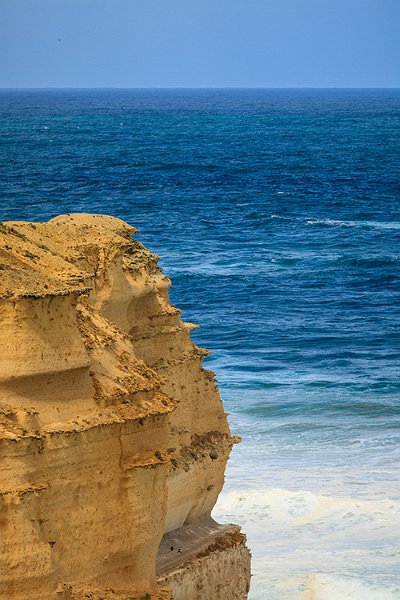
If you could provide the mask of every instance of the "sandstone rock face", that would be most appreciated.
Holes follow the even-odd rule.
[[[157,268],[157,257],[131,238],[136,230],[116,218],[96,215],[64,215],[45,223],[8,223],[0,225],[0,600],[135,600],[245,600],[249,586],[251,560],[238,526],[220,526],[209,517],[223,484],[225,467],[233,442],[212,372],[202,369],[205,352],[190,341],[190,331],[195,327],[180,320],[180,311],[168,302],[169,279]]]

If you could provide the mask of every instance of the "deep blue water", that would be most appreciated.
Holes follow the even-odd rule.
[[[214,352],[207,365],[217,373],[233,429],[244,437],[244,445],[235,453],[228,475],[228,486],[240,485],[247,489],[268,486],[348,497],[399,499],[400,377],[400,90],[329,90],[65,91],[0,91],[0,219],[45,220],[63,212],[97,212],[115,215],[142,229],[138,238],[161,256],[161,267],[173,278],[172,298],[183,310],[183,317],[203,326],[193,337]],[[248,469],[256,465],[256,476]]]

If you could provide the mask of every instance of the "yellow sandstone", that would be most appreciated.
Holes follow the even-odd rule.
[[[0,222],[0,600],[245,600],[249,589],[250,559],[244,536],[237,525],[220,526],[209,516],[223,485],[226,462],[235,439],[231,436],[213,374],[201,367],[206,352],[190,341],[191,324],[181,322],[180,311],[169,303],[169,280],[157,267],[157,257],[132,238],[136,230],[117,218],[97,215],[63,215],[45,223]]]

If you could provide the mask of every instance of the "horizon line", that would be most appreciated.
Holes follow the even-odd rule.
[[[4,87],[0,86],[0,91],[6,91],[43,90],[43,91],[50,90],[105,90],[161,90],[400,90],[400,86],[315,86],[223,86],[142,86],[90,86],[86,87],[82,86],[30,86],[24,87],[20,86],[14,87]]]

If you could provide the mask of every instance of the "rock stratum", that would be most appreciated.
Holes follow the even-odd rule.
[[[180,311],[168,302],[170,281],[157,266],[158,258],[132,237],[137,231],[119,219],[97,215],[63,215],[44,223],[7,222],[0,226],[0,600],[242,600],[247,598],[250,575],[250,557],[238,525],[220,526],[209,516],[223,485],[226,462],[235,439],[231,435],[212,371],[201,368],[206,352],[189,340],[193,324],[181,322]]]

